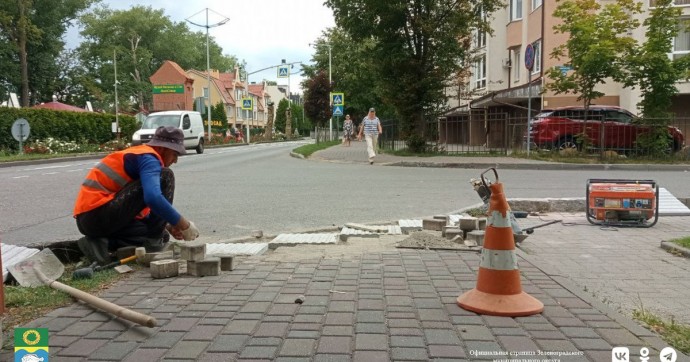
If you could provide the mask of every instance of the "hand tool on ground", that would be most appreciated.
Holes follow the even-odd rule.
[[[543,227],[549,225],[561,222],[563,220],[557,219],[559,220],[554,220],[541,224],[523,229],[522,231],[523,231],[527,234],[532,234],[534,231],[534,229]]]
[[[137,255],[133,255],[122,259],[118,260],[102,266],[92,264],[88,267],[78,269],[73,272],[72,279],[88,279],[92,278],[95,272],[97,272],[108,269],[113,268],[117,266],[126,264],[126,263],[137,259]]]
[[[64,271],[64,266],[54,254],[51,250],[46,248],[40,252],[18,263],[6,267],[20,285],[31,287],[46,285],[52,288],[69,294],[76,299],[83,301],[85,303],[126,320],[145,326],[152,328],[156,326],[157,322],[155,318],[150,316],[145,315],[107,301],[80,290],[61,283],[54,280],[61,276]]]

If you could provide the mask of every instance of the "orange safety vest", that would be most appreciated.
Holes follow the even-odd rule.
[[[103,158],[95,167],[90,170],[82,184],[78,195],[76,201],[73,213],[74,217],[82,213],[87,212],[107,203],[114,198],[116,193],[132,180],[125,171],[124,162],[124,156],[128,154],[153,154],[160,162],[163,167],[164,162],[158,153],[151,147],[147,145],[139,145],[120,151],[112,153]],[[147,206],[140,214],[140,217],[147,216],[150,210]]]

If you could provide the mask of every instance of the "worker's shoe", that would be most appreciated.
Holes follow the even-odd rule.
[[[163,251],[166,247],[170,239],[170,234],[165,230],[160,238],[146,238],[143,243],[143,245],[147,252],[158,252]]]
[[[109,242],[107,238],[96,238],[92,237],[84,236],[77,241],[78,247],[87,258],[91,261],[96,262],[100,265],[104,265],[109,263],[113,260],[108,250],[108,244]]]

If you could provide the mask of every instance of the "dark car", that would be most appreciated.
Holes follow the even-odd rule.
[[[640,135],[647,133],[651,130],[650,126],[640,125],[637,116],[622,108],[613,106],[591,106],[585,119],[585,109],[581,106],[573,106],[551,109],[543,109],[530,123],[530,143],[540,148],[556,149],[563,150],[571,148],[580,149],[585,145],[595,148],[601,148],[601,132],[603,124],[603,148],[609,150],[626,151],[638,148],[637,140]],[[671,126],[665,126],[669,136],[669,149],[674,152],[680,150],[684,144],[684,136],[678,128]]]

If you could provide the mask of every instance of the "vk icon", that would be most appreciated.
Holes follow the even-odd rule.
[[[611,361],[614,362],[630,362],[630,356],[629,349],[626,347],[614,347],[612,350],[612,357]]]

